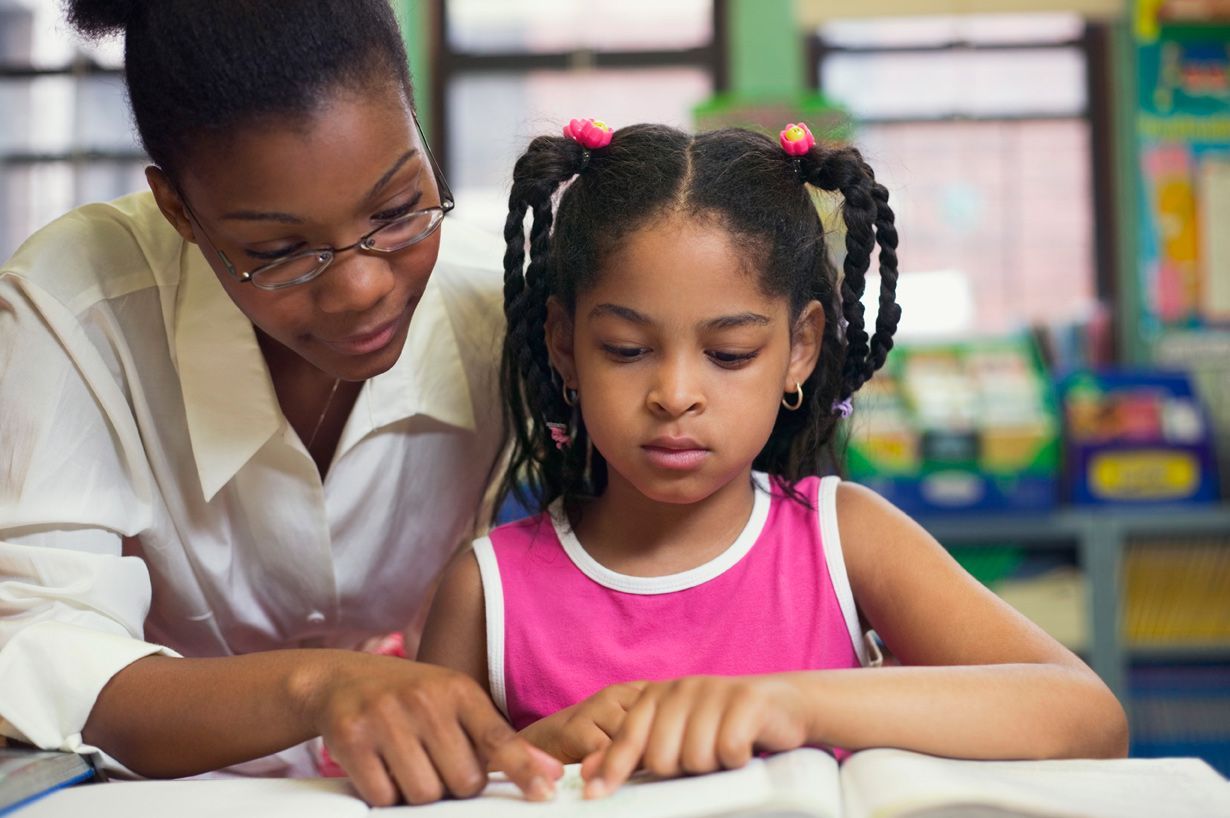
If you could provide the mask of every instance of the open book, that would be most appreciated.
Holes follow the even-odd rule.
[[[1230,784],[1202,761],[1194,759],[1012,762],[952,761],[899,750],[881,749],[858,752],[839,768],[833,757],[819,750],[803,749],[752,762],[743,769],[672,781],[635,781],[602,801],[582,801],[579,769],[570,766],[553,802],[532,803],[522,800],[514,786],[496,776],[480,799],[378,810],[423,818],[607,817],[672,818],[751,815],[778,818],[979,818],[1073,818],[1088,816],[1098,818],[1230,818]],[[93,818],[131,818],[136,815],[212,816],[273,818],[359,818],[370,812],[344,779],[279,780],[231,779],[157,782],[124,782],[59,791],[21,811],[19,818],[50,818],[68,815],[89,815]]]

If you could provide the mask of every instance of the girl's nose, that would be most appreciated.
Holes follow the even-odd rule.
[[[647,400],[650,410],[656,414],[672,417],[703,411],[705,399],[698,372],[686,363],[679,361],[665,362],[659,369],[655,382],[648,395]]]
[[[320,286],[317,295],[319,309],[324,312],[334,314],[366,312],[376,305],[394,289],[395,277],[389,259],[360,251],[356,248],[339,254],[318,280]]]

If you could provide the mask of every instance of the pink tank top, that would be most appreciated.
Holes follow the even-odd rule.
[[[814,507],[808,508],[774,489],[765,475],[757,474],[753,511],[744,530],[727,550],[706,564],[670,576],[636,577],[613,572],[590,557],[554,506],[551,512],[497,528],[473,545],[484,588],[488,663],[491,695],[517,730],[583,699],[607,685],[624,681],[668,679],[688,675],[738,675],[859,666],[868,662],[841,551],[834,505],[838,478],[806,478],[797,487]]]

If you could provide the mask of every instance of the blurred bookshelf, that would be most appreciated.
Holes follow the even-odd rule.
[[[1033,514],[957,514],[920,517],[920,523],[975,575],[1025,615],[1083,657],[1117,695],[1130,716],[1133,756],[1198,755],[1230,775],[1230,504],[1156,506],[1138,509],[1118,507],[1061,507],[1053,512]],[[1040,560],[1044,570],[1027,570],[1030,560]]]

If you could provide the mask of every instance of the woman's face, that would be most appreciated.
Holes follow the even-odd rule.
[[[348,246],[389,218],[408,211],[441,204],[441,193],[403,95],[392,86],[383,91],[338,91],[311,114],[283,122],[275,120],[242,128],[224,143],[198,147],[190,153],[177,179],[178,192],[158,170],[149,178],[164,212],[187,239],[198,243],[226,291],[252,323],[271,338],[326,374],[348,380],[364,380],[391,368],[403,350],[409,323],[438,256],[440,232],[389,256],[352,249],[340,253],[320,276],[306,283],[275,291],[263,290],[230,274],[215,249],[224,253],[239,274],[301,249]]]

